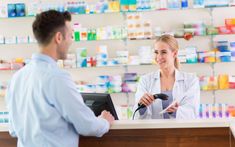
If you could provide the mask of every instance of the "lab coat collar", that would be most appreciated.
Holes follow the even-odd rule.
[[[184,77],[182,73],[177,69],[175,69],[175,80],[178,81],[184,80]],[[155,74],[154,78],[155,76],[155,80],[161,79],[160,78],[160,70],[158,70]]]

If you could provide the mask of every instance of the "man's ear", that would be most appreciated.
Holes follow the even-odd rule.
[[[54,34],[54,39],[56,44],[60,44],[62,42],[63,38],[62,33],[60,32],[56,32],[55,36]]]

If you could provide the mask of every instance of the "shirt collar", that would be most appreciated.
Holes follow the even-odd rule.
[[[49,63],[50,64],[57,65],[57,62],[51,57],[45,54],[40,53],[36,53],[32,55],[32,60],[38,60]]]
[[[175,69],[175,80],[177,81],[184,80],[183,73],[182,75],[178,69]],[[159,70],[155,73],[154,77],[156,80],[160,79],[160,70]]]

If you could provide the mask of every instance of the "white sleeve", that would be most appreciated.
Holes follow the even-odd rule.
[[[148,93],[147,82],[148,81],[144,79],[147,77],[141,77],[138,84],[137,89],[135,96],[135,104],[133,108],[133,112],[134,111],[138,108],[138,103],[141,97],[146,93]],[[136,112],[136,114],[135,118],[144,119],[151,119],[152,113],[152,106],[150,106],[152,105],[148,106],[146,111],[141,116],[139,112]]]
[[[194,76],[193,77],[192,79],[191,77],[189,81],[185,81],[189,83],[188,86],[187,91],[185,92],[183,100],[180,103],[180,105],[177,111],[176,116],[177,119],[193,119],[197,118],[199,112],[200,98],[200,88],[199,81],[198,77]]]

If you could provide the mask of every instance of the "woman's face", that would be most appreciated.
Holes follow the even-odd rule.
[[[162,69],[175,67],[174,66],[175,59],[177,55],[177,51],[176,50],[174,51],[171,50],[169,45],[167,43],[161,42],[157,42],[155,45],[155,60],[158,64],[161,70]]]

